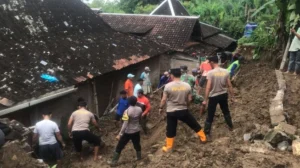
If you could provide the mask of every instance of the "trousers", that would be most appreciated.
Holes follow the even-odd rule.
[[[167,112],[167,132],[166,134],[167,138],[174,138],[176,135],[177,126],[178,120],[179,120],[185,123],[186,124],[197,133],[198,132],[201,130],[201,126],[200,125],[196,120],[190,113],[187,109],[185,110],[180,110],[173,112]]]
[[[122,151],[129,141],[131,140],[133,144],[134,148],[137,152],[140,152],[141,151],[140,138],[140,132],[135,132],[137,133],[129,134],[124,133],[123,135],[120,139],[117,145],[116,149],[116,153],[121,154]]]
[[[208,108],[208,113],[205,125],[204,131],[206,134],[210,134],[211,129],[211,125],[212,125],[216,110],[217,105],[219,104],[221,109],[224,116],[224,118],[227,124],[230,128],[233,128],[233,126],[229,109],[228,104],[228,93],[220,95],[214,97],[210,97],[209,99]]]

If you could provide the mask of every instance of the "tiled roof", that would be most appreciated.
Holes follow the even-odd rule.
[[[177,0],[166,0],[162,2],[160,6],[155,9],[151,14],[152,15],[172,15],[171,8],[173,9],[175,16],[190,16],[188,12],[181,3]]]
[[[221,34],[219,34],[223,31],[221,29],[211,25],[201,22],[199,23],[201,24],[197,23],[196,25],[192,35],[196,40],[201,41],[205,43],[210,44],[219,48],[225,49],[228,50],[232,50],[232,46],[233,47],[237,45],[236,40],[233,39],[225,35]],[[157,8],[152,11],[150,15],[162,15],[181,16],[190,16],[186,9],[184,7],[179,0],[164,0]],[[172,8],[174,13],[170,12]]]
[[[163,53],[167,50],[153,42],[116,32],[110,28],[107,24],[88,7],[79,0],[51,0],[47,1],[25,0],[3,1],[0,6],[0,80],[0,100],[6,98],[16,103],[28,99],[35,98],[49,92],[64,88],[86,80],[89,71],[91,77],[120,69],[124,67]],[[58,82],[51,83],[41,78],[41,74],[46,74],[51,75],[57,78]]]
[[[195,25],[198,20],[198,17],[191,17],[155,16],[148,15],[114,14],[100,14],[104,21],[114,29],[121,32],[134,33],[134,34],[144,32],[150,31],[144,36],[154,41],[164,45],[168,46],[173,49],[179,50],[183,49],[186,42],[190,39]],[[145,31],[139,31],[143,29]]]

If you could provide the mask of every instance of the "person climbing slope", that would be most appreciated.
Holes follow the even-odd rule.
[[[226,69],[228,70],[230,74],[230,78],[233,78],[238,70],[240,69],[241,64],[243,64],[245,59],[243,59],[245,58],[241,56],[238,58],[239,59],[230,64],[230,66]]]
[[[147,116],[148,116],[151,109],[150,101],[149,100],[144,94],[143,90],[141,88],[139,91],[138,89],[137,105],[137,106],[141,107],[142,111],[143,111],[141,119],[141,125],[143,130],[146,135],[147,133],[147,126],[146,128],[147,120]]]
[[[206,89],[205,100],[203,103],[204,106],[208,101],[208,112],[204,130],[209,140],[211,139],[210,133],[212,124],[215,114],[217,105],[219,104],[224,116],[226,122],[230,130],[232,130],[233,126],[229,109],[228,104],[228,89],[232,100],[233,100],[233,91],[232,84],[231,84],[229,72],[225,69],[219,67],[218,62],[218,57],[214,56],[215,57],[210,57],[209,60],[212,65],[214,69],[210,71],[207,75],[207,80],[208,78]]]
[[[160,114],[166,103],[167,105],[167,120],[166,145],[161,149],[165,152],[170,151],[173,147],[174,139],[176,135],[177,124],[178,120],[179,120],[185,123],[197,133],[201,140],[199,141],[206,142],[206,136],[204,132],[199,124],[196,120],[190,113],[188,109],[188,105],[192,100],[192,93],[190,85],[180,80],[181,73],[181,69],[170,69],[171,77],[173,81],[167,84],[165,87],[162,100],[161,100],[159,112]]]
[[[124,148],[130,140],[132,141],[134,148],[136,151],[137,160],[141,160],[141,155],[140,134],[140,120],[142,113],[143,113],[141,108],[137,106],[136,107],[137,102],[137,98],[133,96],[128,98],[129,108],[125,111],[123,116],[122,119],[124,121],[121,130],[119,134],[116,138],[119,141],[114,152],[112,160],[107,162],[112,166],[116,166],[119,159],[121,153]]]

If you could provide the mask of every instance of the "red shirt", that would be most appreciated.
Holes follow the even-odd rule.
[[[133,86],[133,82],[129,79],[127,79],[124,85],[124,88],[127,92],[127,96],[129,97],[133,96],[133,91],[134,93],[133,89],[134,90]]]
[[[143,111],[143,115],[144,115],[148,114],[151,108],[150,102],[149,101],[147,97],[143,96],[141,97],[137,97],[138,106],[139,106],[141,107]]]

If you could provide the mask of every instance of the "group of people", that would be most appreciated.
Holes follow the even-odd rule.
[[[234,129],[228,105],[228,99],[234,100],[231,78],[240,66],[240,61],[244,60],[240,56],[236,58],[227,69],[223,68],[224,64],[220,63],[220,57],[217,56],[207,57],[207,60],[200,65],[199,69],[191,71],[193,75],[188,74],[188,70],[187,66],[172,69],[164,73],[159,82],[158,89],[163,89],[163,94],[159,108],[159,115],[166,108],[167,129],[166,127],[166,143],[162,149],[165,152],[172,150],[176,133],[177,124],[179,120],[188,125],[198,135],[201,142],[207,142],[210,138],[211,128],[217,105],[219,104],[224,115],[224,118],[230,130]],[[112,160],[108,162],[112,166],[117,165],[121,152],[129,141],[132,141],[136,154],[136,159],[139,160],[142,158],[140,139],[140,133],[142,130],[146,136],[148,133],[146,125],[147,119],[151,109],[151,105],[148,97],[152,91],[152,87],[150,79],[150,68],[146,67],[144,72],[140,76],[135,87],[133,83],[134,74],[127,74],[127,79],[124,85],[124,90],[121,91],[115,116],[116,125],[119,129],[116,138],[118,142],[114,152]],[[78,100],[78,110],[72,113],[68,123],[69,135],[73,142],[76,151],[79,155],[81,160],[83,159],[82,150],[82,141],[85,140],[94,145],[94,160],[99,159],[98,153],[101,141],[99,137],[93,134],[89,129],[89,124],[92,123],[97,130],[101,131],[95,115],[87,110],[87,103],[83,100]],[[56,123],[51,120],[51,113],[43,113],[43,120],[37,123],[34,130],[33,141],[39,143],[39,154],[42,159],[47,160],[51,158],[57,159],[58,167],[62,158],[62,153],[61,149],[66,147]],[[208,112],[204,128],[202,128],[195,118],[189,111],[189,106],[196,97],[194,95],[199,95],[205,87],[205,93],[201,105],[207,107]]]
[[[68,122],[68,132],[69,136],[72,140],[76,151],[80,159],[83,160],[82,145],[82,141],[84,140],[94,145],[94,160],[97,160],[101,158],[98,154],[101,142],[100,137],[97,136],[90,131],[90,122],[97,130],[101,131],[100,126],[99,128],[98,122],[94,114],[87,110],[87,103],[83,99],[79,99],[78,104],[78,109],[74,112],[71,115]],[[66,146],[64,142],[57,124],[51,120],[52,115],[51,112],[45,112],[41,115],[43,116],[43,120],[38,122],[35,126],[33,138],[33,143],[37,144],[39,157],[45,161],[57,161],[57,167],[60,167],[61,161],[63,154],[62,150]]]

